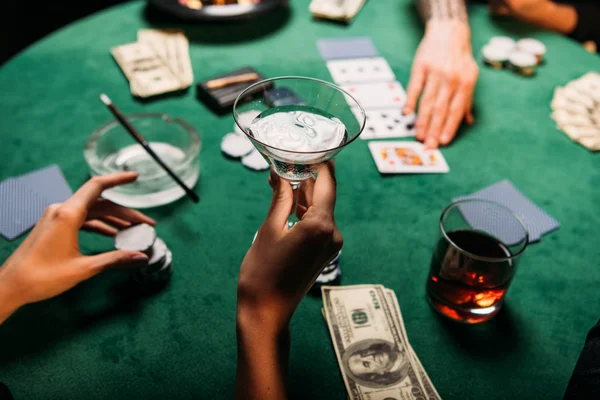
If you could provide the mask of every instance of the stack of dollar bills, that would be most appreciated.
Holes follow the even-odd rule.
[[[321,18],[349,22],[353,19],[362,7],[365,1],[366,0],[312,0],[309,7],[310,11],[315,18]]]
[[[441,399],[421,363],[409,343],[395,292],[380,285],[356,285],[354,286],[322,286],[324,306],[323,312],[329,329],[349,398],[353,400],[420,399]]]
[[[187,38],[181,30],[166,30],[144,29],[138,31],[138,42],[126,44],[111,49],[112,54],[130,83],[130,90],[133,95],[143,98],[184,89],[190,86],[194,79],[189,53],[189,43]]]

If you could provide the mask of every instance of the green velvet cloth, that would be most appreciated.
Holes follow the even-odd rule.
[[[443,152],[452,171],[448,174],[380,176],[364,141],[358,140],[337,156],[338,198],[336,217],[346,242],[341,260],[344,284],[380,283],[396,291],[411,343],[443,399],[561,399],[586,335],[600,315],[600,240],[600,158],[570,140],[556,129],[549,115],[553,88],[592,70],[600,70],[600,57],[587,53],[572,40],[515,23],[490,20],[485,7],[477,5],[469,11],[476,55],[492,35],[534,36],[548,46],[547,62],[532,79],[482,67],[475,97],[476,122]],[[224,399],[233,397],[236,362],[235,316],[237,275],[241,260],[266,213],[271,198],[266,172],[255,173],[223,157],[218,146],[223,135],[232,130],[232,116],[217,117],[195,99],[195,87],[182,95],[142,102],[132,99],[126,80],[108,51],[111,47],[136,40],[136,29],[151,26],[142,1],[115,7],[67,26],[24,51],[0,69],[1,117],[0,175],[3,179],[57,162],[74,189],[89,177],[82,153],[88,134],[110,117],[97,95],[105,91],[124,112],[165,112],[191,122],[202,134],[201,177],[196,189],[202,200],[197,206],[186,199],[148,212],[158,221],[158,233],[172,250],[174,274],[169,288],[153,296],[140,297],[127,285],[127,271],[109,271],[54,299],[22,308],[0,327],[0,378],[18,399],[156,399],[179,398]],[[502,312],[493,321],[481,326],[461,326],[440,318],[425,302],[425,282],[440,212],[454,198],[507,178],[561,223],[561,229],[527,248]],[[368,1],[351,26],[311,20],[307,1],[292,1],[289,13],[276,13],[272,17],[233,25],[184,26],[191,40],[190,52],[196,81],[251,64],[266,76],[302,75],[331,79],[314,43],[320,38],[370,36],[403,84],[407,84],[413,56],[422,34],[422,26],[410,1]],[[317,297],[304,299],[292,321],[292,348],[288,380],[291,399],[345,399],[346,393]],[[87,234],[81,234],[81,249],[89,254],[111,249],[111,240]],[[5,260],[20,242],[0,240],[0,260]]]

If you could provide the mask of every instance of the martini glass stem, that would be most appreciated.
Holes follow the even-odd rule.
[[[288,218],[288,228],[292,228],[299,220],[297,216],[297,208],[299,196],[299,194],[301,182],[290,182],[292,188],[294,201],[292,207],[291,212]]]

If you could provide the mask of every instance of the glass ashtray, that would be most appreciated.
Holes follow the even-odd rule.
[[[91,134],[84,149],[84,156],[92,176],[101,175],[124,171],[139,171],[139,178],[133,183],[105,190],[101,196],[123,206],[134,208],[148,208],[168,204],[184,196],[185,192],[177,184],[131,136],[115,119],[102,125]],[[200,176],[199,154],[201,147],[201,139],[197,131],[188,122],[160,113],[140,113],[124,116],[147,141],[154,151],[188,187],[193,188]]]

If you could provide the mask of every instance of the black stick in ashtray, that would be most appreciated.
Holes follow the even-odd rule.
[[[162,160],[151,148],[145,138],[129,123],[112,102],[106,94],[101,94],[100,98],[102,101],[112,113],[118,121],[129,133],[145,150],[167,173],[186,193],[191,200],[195,203],[199,203],[199,198],[196,193],[186,186],[186,185]]]

